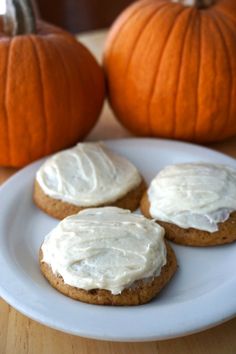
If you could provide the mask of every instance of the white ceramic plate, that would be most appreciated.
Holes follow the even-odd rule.
[[[232,317],[236,314],[236,277],[235,269],[236,257],[236,243],[229,245],[202,249],[173,245],[178,259],[179,269],[175,277],[156,299],[145,305],[134,307],[109,307],[84,304],[71,299],[64,296],[52,288],[40,273],[38,265],[38,251],[45,235],[57,224],[56,220],[48,216],[35,207],[32,201],[32,190],[35,173],[43,161],[42,160],[25,168],[10,179],[0,190],[0,294],[8,303],[27,316],[48,326],[73,334],[93,338],[118,341],[141,341],[170,338],[195,332],[211,327]],[[204,161],[228,164],[236,168],[236,161],[224,155],[199,146],[164,140],[140,139],[126,139],[107,142],[108,146],[117,152],[129,158],[140,170],[148,183],[162,167],[168,164],[185,162]]]

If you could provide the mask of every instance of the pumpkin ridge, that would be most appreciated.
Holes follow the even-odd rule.
[[[189,9],[182,7],[184,8],[180,8],[180,11],[179,11],[174,19],[172,26],[170,26],[170,28],[166,37],[165,43],[162,49],[162,52],[160,57],[159,62],[157,65],[152,86],[150,91],[150,95],[148,100],[149,104],[149,112],[147,121],[150,128],[150,132],[152,135],[152,126],[151,121],[152,123],[151,110],[151,105],[153,98],[155,90],[157,79],[158,81],[158,76],[160,68],[164,54],[165,50],[171,36],[171,35],[180,16],[182,14]]]
[[[39,78],[40,90],[39,90],[41,93],[41,98],[43,114],[42,117],[45,123],[44,126],[45,126],[45,130],[44,149],[46,155],[48,152],[47,142],[48,140],[48,136],[47,121],[45,104],[44,91],[43,81],[42,76],[42,71],[39,55],[35,38],[33,35],[29,36],[29,37],[31,41],[33,50],[34,50],[35,56],[37,63]]]
[[[134,57],[135,49],[136,49],[140,39],[145,30],[150,23],[152,19],[156,16],[160,9],[166,6],[163,6],[165,5],[167,6],[168,3],[162,3],[161,6],[156,9],[156,7],[149,17],[147,18],[145,26],[140,29],[142,30],[139,30],[137,37],[132,49],[132,53],[130,56],[129,60],[126,65],[125,76],[127,76],[128,75],[129,67],[132,61],[133,55]]]
[[[135,3],[131,6],[136,7],[134,11],[126,18],[126,22],[121,25],[119,35],[123,32],[121,31],[123,30],[127,27],[125,25],[130,22],[132,18],[138,13],[139,13],[140,9],[142,9],[149,6],[149,2],[145,2],[141,8],[140,5],[136,3]],[[112,44],[110,48],[110,55],[111,55],[113,51],[117,41],[118,41],[119,37],[120,36],[116,36],[114,41],[114,39],[113,38]],[[105,62],[105,59],[104,60]]]
[[[222,42],[225,50],[225,54],[227,59],[228,65],[230,69],[230,73],[232,74],[232,68],[228,46],[226,41],[222,29],[221,31],[221,27],[219,24],[218,19],[213,12],[211,18],[213,19],[215,26],[217,29],[219,33],[221,38],[222,38]],[[230,88],[229,90],[230,94],[228,98],[227,111],[226,118],[224,122],[224,126],[222,128],[221,133],[222,133],[227,130],[228,124],[229,121],[231,116],[232,100],[233,82],[232,77],[233,76],[229,75],[230,79],[230,85],[229,83]]]
[[[216,53],[220,53],[218,46],[222,46],[222,42],[218,32],[212,19],[207,12],[204,12],[204,18],[202,14],[201,21],[202,44],[201,51],[201,71],[199,75],[199,102],[198,106],[199,112],[198,119],[196,125],[196,141],[202,142],[209,141],[207,142],[217,141],[217,135],[219,137],[221,132],[217,125],[220,120],[216,120],[221,111],[222,107],[226,105],[221,103],[226,101],[224,96],[222,96],[219,87],[219,82],[221,82],[221,70],[222,64],[227,65],[225,60]],[[221,91],[224,86],[221,85]],[[207,50],[209,45],[210,51]],[[220,134],[216,134],[217,130]],[[208,85],[209,81],[211,85]],[[211,103],[209,105],[209,99]],[[207,37],[205,34],[207,32]]]
[[[173,126],[173,131],[172,135],[175,139],[176,137],[176,131],[177,113],[177,109],[178,95],[180,82],[182,65],[183,60],[184,50],[186,39],[188,32],[189,31],[191,22],[194,17],[195,14],[192,10],[189,15],[189,18],[186,25],[185,32],[182,39],[181,56],[180,60],[178,73],[176,83],[177,87],[176,88],[176,92],[174,102],[174,107]]]
[[[196,108],[195,118],[194,131],[193,135],[195,142],[197,139],[197,129],[199,113],[199,100],[200,82],[201,70],[202,60],[201,56],[202,50],[202,25],[201,16],[198,17],[199,23],[199,52],[198,57],[199,55],[198,75],[198,81],[196,91],[196,103],[197,101]]]
[[[217,13],[222,19],[222,15],[223,15],[235,25],[236,25],[236,18],[231,17],[228,13],[222,10],[220,11],[216,8],[215,7],[213,11],[212,9],[212,13],[214,10],[214,13]]]
[[[155,84],[159,70],[160,65],[165,48],[166,45],[171,31],[172,31],[172,27],[170,25],[170,28],[167,34],[165,39],[165,43],[163,46],[162,51],[161,49],[162,54],[159,59],[159,64],[156,65],[156,69],[154,74],[154,78],[152,83],[151,85],[149,97],[147,101],[148,102],[147,113],[147,122],[149,133],[150,134],[152,135],[153,134],[152,130],[151,117],[151,102],[152,98],[155,88]],[[177,16],[184,10],[180,8],[180,10],[177,14]],[[161,9],[161,10],[165,9],[166,5],[164,8],[164,5]],[[158,13],[160,16],[159,10]],[[176,21],[176,18],[173,20]],[[174,25],[174,24],[175,23],[171,24]]]
[[[234,94],[234,86],[233,73],[231,77],[230,76],[231,82],[230,100],[230,113],[227,121],[227,125],[231,120],[232,110],[232,106],[234,102],[235,96],[234,98],[233,92]],[[230,47],[228,43],[227,45],[227,42],[224,37],[225,42],[227,49],[227,53],[229,60],[230,66],[229,64],[231,73],[235,72],[234,71],[234,65],[232,65],[232,60],[230,59],[231,57],[229,49]],[[217,16],[219,22],[219,19],[228,29],[231,33],[232,34],[235,36],[235,34],[232,30],[231,25],[226,21],[225,20],[222,16],[220,17]],[[221,31],[222,33],[224,32],[222,31]]]
[[[226,21],[227,15],[226,17],[224,13],[223,16],[217,11],[218,14],[221,15],[220,18],[221,20],[231,33],[231,34],[235,40],[236,38],[235,30],[234,21]],[[232,89],[231,96],[232,96],[231,100],[231,104],[235,103],[235,96],[233,96],[234,90],[234,85],[235,87],[235,92],[236,90],[236,79],[235,82],[232,78]],[[232,65],[232,61],[231,64],[231,69],[232,73],[236,70],[236,66]],[[229,119],[233,121],[233,125],[235,122],[235,112],[232,119]],[[229,46],[227,46],[229,52]],[[236,106],[234,110],[235,111],[236,111]],[[229,134],[227,134],[228,138],[229,136]],[[232,135],[232,134],[230,135],[231,137]],[[235,130],[234,133],[235,135]]]
[[[218,22],[220,20],[228,29],[235,40],[236,38],[235,31],[235,27],[232,28],[233,25],[234,27],[233,21],[230,22],[233,24],[231,24],[225,20],[224,16],[220,16],[220,18],[218,18]],[[234,84],[233,75],[232,75],[231,80],[232,84],[231,91],[231,111],[232,109],[232,105],[234,102],[234,98],[233,94],[234,90]],[[232,74],[234,72],[234,65],[232,65],[232,61],[230,59],[230,68]],[[228,43],[228,46],[226,41],[225,41],[227,46],[227,50],[229,57],[230,58],[231,58],[230,52],[229,49],[230,47]],[[228,117],[231,118],[231,115]],[[218,11],[217,12],[218,14]],[[225,40],[225,37],[224,38]]]
[[[7,130],[6,134],[8,143],[8,149],[5,151],[8,151],[8,160],[10,161],[10,165],[12,163],[12,159],[11,142],[10,133],[9,120],[9,116],[7,106],[7,98],[9,79],[9,73],[10,61],[10,57],[12,46],[13,39],[10,39],[9,42],[8,54],[7,59],[5,73],[6,71],[5,89],[4,105],[5,107],[6,125]]]
[[[163,2],[158,8],[155,7],[153,11],[149,15],[146,20],[145,25],[140,29],[139,30],[137,36],[136,34],[136,39],[133,46],[131,51],[132,53],[129,58],[125,66],[124,73],[124,78],[126,79],[129,75],[129,71],[131,67],[131,63],[134,57],[136,48],[137,48],[139,42],[142,37],[142,35],[145,31],[148,26],[152,20],[152,19],[156,17],[156,16],[163,7],[167,6],[167,3]],[[127,96],[127,90],[128,92],[127,85],[127,80],[124,80],[124,95]]]
[[[32,138],[31,136],[29,126],[30,128],[30,122],[26,120],[26,116],[25,118],[24,127],[25,131],[24,140],[27,140],[26,145],[28,145],[28,148],[24,150],[27,150],[27,154],[28,154],[29,161],[32,161],[31,157],[32,153],[31,154],[32,149],[31,151],[32,143]],[[19,38],[15,37],[17,41],[18,40],[19,42]],[[15,162],[15,157],[14,160]]]
[[[51,41],[52,45],[57,53],[59,58],[60,58],[65,75],[66,85],[68,88],[68,92],[70,93],[71,91],[71,87],[68,78],[68,74],[67,65],[66,67],[65,62],[63,56],[60,51],[60,49],[59,51],[56,44],[55,46],[55,38],[54,41]],[[67,101],[68,107],[68,111],[71,112],[72,112],[71,105],[71,96],[69,93]],[[70,134],[71,137],[71,120],[67,120],[68,126],[68,131]],[[71,114],[70,115],[71,117]]]

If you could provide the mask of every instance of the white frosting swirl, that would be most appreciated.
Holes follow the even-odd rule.
[[[98,206],[104,203],[113,202],[122,197],[141,183],[141,177],[138,171],[134,165],[126,159],[112,152],[103,143],[80,143],[72,148],[58,153],[49,158],[41,167],[37,173],[36,179],[45,194],[55,199],[58,199],[76,205],[85,207],[88,206]]]
[[[173,223],[183,228],[191,228],[212,232],[218,231],[218,223],[226,221],[232,211],[236,210],[236,170],[228,166],[204,163],[190,163],[168,166],[161,171],[152,181],[148,190],[148,196],[150,204],[150,215],[157,220]]]
[[[84,210],[75,215],[68,217],[59,223],[57,227],[50,232],[46,237],[42,247],[43,257],[43,261],[51,266],[53,273],[61,275],[66,284],[87,290],[99,288],[109,290],[114,294],[118,294],[125,288],[130,286],[137,280],[151,277],[159,275],[162,267],[166,262],[166,247],[163,239],[164,235],[164,229],[153,221],[151,221],[140,215],[130,213],[130,211],[114,207],[103,207]]]

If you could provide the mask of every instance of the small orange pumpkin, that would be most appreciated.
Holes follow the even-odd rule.
[[[111,30],[107,40],[104,58],[104,64],[107,77],[110,103],[119,120],[129,129],[136,134],[188,140],[198,142],[207,142],[223,140],[236,134],[236,0],[143,0],[136,3],[124,11],[115,23]]]
[[[102,70],[87,49],[73,38],[69,33],[40,21],[36,24],[31,5],[29,0],[7,0],[7,14],[2,18],[4,26],[4,32],[0,33],[0,165],[9,166],[22,166],[38,158],[74,144],[79,140],[84,138],[94,125],[100,113],[104,99],[104,79]]]

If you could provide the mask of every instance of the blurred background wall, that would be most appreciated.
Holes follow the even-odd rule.
[[[111,24],[120,12],[131,3],[135,0],[37,0],[38,7],[42,18],[47,21],[62,27],[74,33],[106,27],[110,26]]]

